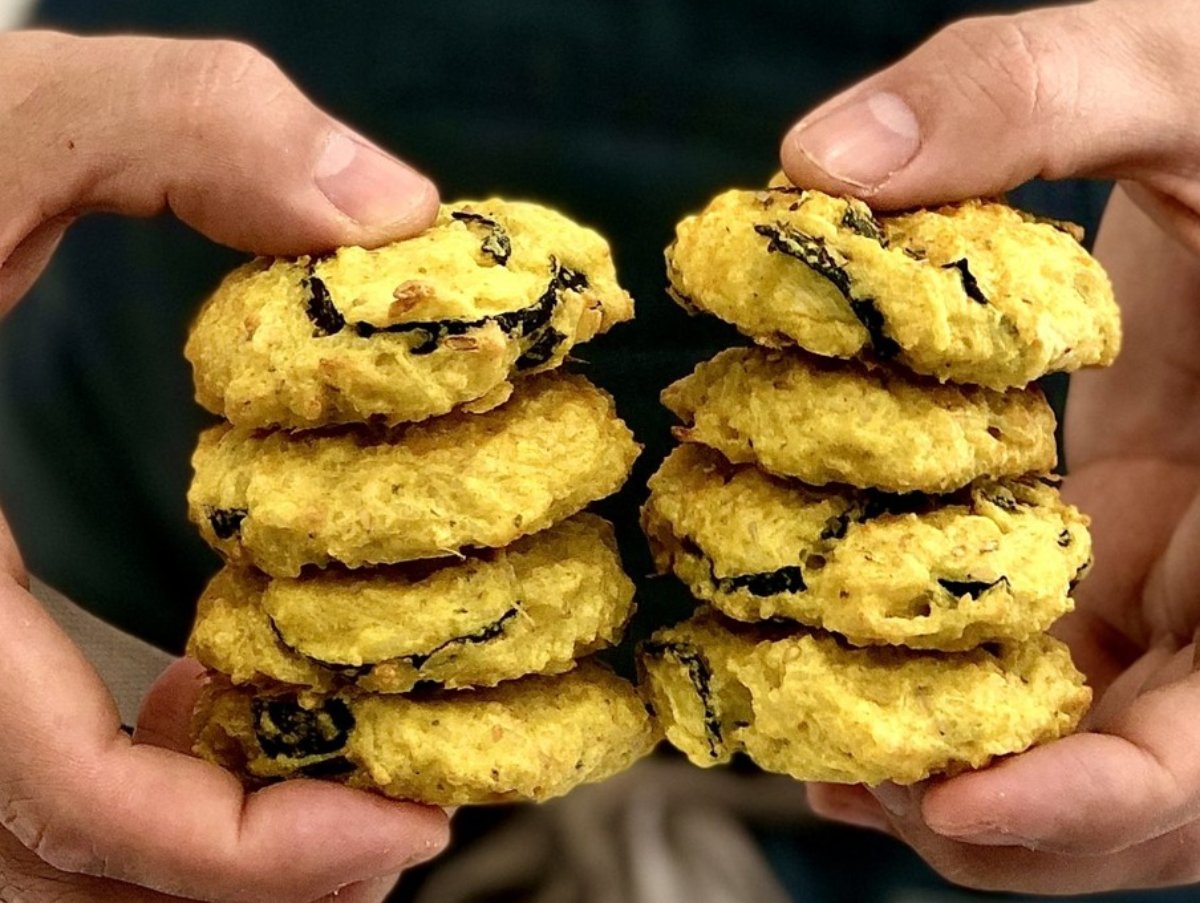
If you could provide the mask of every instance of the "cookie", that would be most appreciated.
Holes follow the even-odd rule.
[[[610,524],[597,516],[584,513],[498,551],[489,551],[461,560],[453,558],[360,571],[328,570],[293,579],[272,580],[255,571],[226,568],[217,574],[201,598],[188,653],[238,683],[293,684],[325,691],[352,684],[363,690],[388,693],[407,692],[419,682],[433,682],[449,688],[488,686],[533,673],[562,673],[574,666],[574,660],[616,642],[633,611],[633,584],[622,570]]]
[[[767,476],[753,467],[731,465],[711,450],[695,445],[676,448],[649,482],[651,492],[641,517],[660,572],[673,571],[696,596],[743,622],[785,618],[838,633],[856,645],[893,644],[923,649],[960,650],[1002,639],[1024,639],[1043,630],[1073,607],[1069,592],[1091,563],[1091,543],[1086,517],[1060,499],[1057,489],[1038,478],[978,482],[952,496],[893,495],[845,488],[817,489]]]
[[[703,612],[690,621],[655,634],[643,647],[642,665],[649,698],[669,740],[699,766],[720,764],[742,750],[762,768],[808,781],[877,784],[885,780],[907,785],[933,775],[981,767],[997,756],[1018,752],[1072,732],[1087,708],[1091,695],[1064,644],[1042,633],[1022,642],[1007,642],[954,653],[917,652],[895,647],[848,648],[829,634],[736,626]]]
[[[483,690],[434,692],[417,696],[362,694],[325,695],[257,692],[216,679],[203,692],[194,717],[195,752],[256,783],[290,777],[325,777],[397,798],[441,806],[543,800],[564,794],[579,784],[600,781],[626,768],[653,748],[659,736],[633,686],[602,667],[589,662],[564,675],[528,677]]]
[[[505,400],[517,376],[559,366],[572,347],[633,316],[632,298],[618,285],[608,245],[598,234],[549,209],[532,204],[492,200],[443,205],[435,224],[418,236],[372,250],[348,246],[326,256],[256,260],[232,272],[202,308],[192,328],[185,352],[194,369],[197,399],[206,408],[240,426],[300,428],[377,419],[390,424],[427,419],[468,403],[481,410]]]
[[[787,187],[764,190],[732,190],[719,195],[700,214],[683,219],[666,254],[671,292],[686,308],[710,312],[731,323],[758,343],[774,347],[796,345],[824,356],[893,359],[912,370],[941,380],[977,384],[996,389],[1022,386],[1048,373],[1113,362],[1121,342],[1120,317],[1107,276],[1070,229],[994,202],[977,200],[894,215],[876,216],[862,201]]]
[[[342,564],[350,568],[445,556],[470,547],[498,548],[545,528],[620,488],[640,448],[615,412],[611,398],[578,375],[551,373],[528,377],[506,405],[478,415],[459,411],[427,422],[391,428],[346,427],[324,431],[264,433],[222,425],[204,432],[192,461],[196,473],[189,494],[189,512],[205,539],[232,563],[255,566],[276,577],[295,577],[305,565]]]
[[[984,476],[994,478],[1053,470],[1056,460],[1053,413],[1038,387],[1002,392],[967,386],[944,385],[887,367],[835,361],[794,351],[775,351],[757,347],[727,349],[663,391],[661,400],[687,427],[676,431],[681,440],[712,446],[734,463],[753,463],[774,474],[795,477],[815,486],[835,482],[896,492],[948,492]]]

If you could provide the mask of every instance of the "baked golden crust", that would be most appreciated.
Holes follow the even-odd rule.
[[[633,686],[599,665],[587,661],[573,671],[553,677],[532,676],[484,690],[444,691],[419,696],[356,694],[330,696],[258,693],[217,679],[204,690],[194,718],[195,752],[254,782],[291,777],[322,776],[395,798],[446,806],[550,799],[583,784],[602,780],[624,769],[651,750],[660,738]]]
[[[239,426],[303,428],[376,419],[388,423],[423,420],[471,402],[480,410],[505,400],[516,376],[558,367],[572,347],[633,316],[632,298],[618,285],[608,245],[597,233],[539,205],[493,199],[444,205],[435,224],[418,236],[371,250],[349,246],[325,256],[253,261],[232,272],[203,306],[192,328],[185,353],[193,365],[198,402]]]
[[[693,445],[676,448],[649,482],[651,493],[641,515],[660,572],[673,571],[696,596],[743,622],[783,617],[836,632],[856,645],[893,644],[923,649],[961,650],[1002,639],[1025,639],[1045,629],[1073,606],[1068,593],[1092,560],[1087,518],[1061,500],[1056,489],[1037,478],[978,482],[950,497],[893,496],[844,488],[822,490],[770,477],[751,467],[730,465],[713,451]]]
[[[705,611],[688,622],[657,633],[644,647],[642,660],[648,696],[669,740],[699,766],[718,765],[743,750],[763,769],[789,774],[800,780],[877,784],[885,780],[907,785],[938,773],[982,767],[994,758],[1055,739],[1073,730],[1089,704],[1091,695],[1064,644],[1046,635],[954,653],[917,652],[893,647],[846,648],[828,634],[735,626]]]
[[[527,378],[507,404],[483,414],[455,412],[428,422],[387,430],[346,427],[332,432],[264,433],[221,425],[204,433],[193,459],[195,477],[189,493],[189,513],[207,542],[234,564],[255,566],[276,577],[297,576],[303,566],[340,563],[352,568],[448,555],[468,547],[498,548],[570,516],[589,503],[615,491],[623,483],[640,448],[617,415],[610,397],[577,375],[550,373]]]
[[[450,689],[493,685],[529,674],[553,674],[570,670],[579,658],[616,642],[633,611],[633,584],[623,572],[610,525],[595,515],[581,514],[501,550],[463,559],[357,571],[330,570],[292,579],[272,580],[254,571],[227,568],[218,573],[201,598],[188,653],[237,684],[292,684],[327,692],[350,683],[367,692],[409,692],[419,682],[433,682]]]
[[[794,351],[776,351],[756,347],[727,349],[663,391],[661,402],[687,425],[677,433],[681,439],[710,446],[735,463],[753,463],[770,473],[794,477],[816,486],[837,482],[895,492],[948,492],[981,477],[1005,477],[1052,470],[1056,462],[1053,413],[1038,387],[1001,393],[977,387],[941,385],[882,366],[864,367],[855,362],[837,362]]]
[[[716,314],[762,344],[777,347],[795,344],[823,356],[893,358],[913,371],[943,380],[1001,388],[1025,385],[1046,373],[1112,363],[1121,345],[1120,317],[1106,273],[1064,225],[1036,218],[1000,203],[977,200],[894,215],[875,215],[862,201],[789,187],[762,190],[730,190],[718,196],[701,212],[678,223],[676,239],[667,250],[668,277],[675,297],[686,307]]]

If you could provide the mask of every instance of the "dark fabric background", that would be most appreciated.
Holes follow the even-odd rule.
[[[650,572],[649,557],[634,522],[645,479],[667,451],[669,419],[655,401],[659,389],[737,337],[715,322],[688,318],[664,297],[662,255],[676,221],[728,185],[761,185],[776,167],[777,141],[795,117],[828,94],[904,53],[947,21],[968,13],[1017,8],[1019,3],[739,0],[608,0],[601,2],[446,0],[439,2],[162,2],[158,0],[50,0],[40,7],[40,23],[82,33],[124,31],[240,37],[268,52],[320,104],[435,177],[448,200],[493,194],[544,201],[597,228],[612,240],[621,277],[639,303],[637,321],[582,349],[588,375],[610,390],[647,450],[625,492],[602,508],[619,523],[627,567],[637,578]],[[207,417],[191,401],[190,374],[180,352],[193,308],[240,257],[191,234],[173,221],[131,222],[97,216],[76,226],[38,288],[0,326],[0,497],[32,570],[112,622],[174,651],[181,650],[195,598],[217,562],[186,522],[184,501],[192,445]],[[802,856],[780,859],[794,886],[820,890],[822,900],[871,900],[897,869],[918,873],[922,887],[936,884],[900,847],[854,835],[851,848],[881,867],[848,883],[834,873],[807,878]],[[1044,214],[1081,221],[1093,232],[1106,193],[1105,185],[1036,185],[1017,193],[1018,201]],[[687,609],[689,602],[673,581],[641,581],[635,636]],[[808,847],[822,859],[851,836],[833,829]],[[470,837],[497,816],[460,816],[459,833]],[[794,838],[763,838],[769,849],[795,850]]]

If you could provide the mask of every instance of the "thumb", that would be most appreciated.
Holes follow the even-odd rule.
[[[345,244],[375,245],[421,231],[436,217],[437,191],[429,180],[316,108],[269,60],[247,45],[222,41],[181,41],[136,37],[79,38],[50,32],[0,34],[0,198],[6,221],[0,225],[0,261],[7,258],[46,221],[94,209],[149,216],[168,210],[211,238],[240,249],[269,254],[295,254]]]
[[[1104,856],[1149,841],[1194,821],[1200,814],[1200,765],[1194,753],[1200,734],[1192,716],[1200,699],[1200,674],[1187,674],[1195,651],[1190,647],[1167,657],[1158,675],[1129,674],[1142,683],[1142,694],[1123,710],[1112,714],[1092,731],[1075,734],[1008,759],[988,769],[958,776],[930,788],[923,798],[922,814],[930,829],[944,837],[976,845],[1024,847],[1079,856]],[[1126,689],[1115,683],[1109,694]]]
[[[189,754],[192,746],[191,725],[192,714],[203,687],[206,671],[200,663],[190,658],[181,658],[169,665],[149,689],[140,709],[133,739],[134,744],[152,745]]]
[[[1191,157],[1200,143],[1200,129],[1187,133],[1189,99],[1200,86],[1200,65],[1194,52],[1200,31],[1191,2],[1101,2],[1033,11],[1013,16],[968,19],[952,24],[898,63],[842,93],[800,121],[784,138],[781,154],[783,169],[795,184],[870,198],[873,206],[895,208],[997,194],[1035,177],[1055,179],[1079,175],[1138,178]]]

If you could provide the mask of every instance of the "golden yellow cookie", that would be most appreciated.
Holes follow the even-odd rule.
[[[742,621],[757,621],[781,617],[837,632],[855,644],[891,644],[926,649],[959,650],[1002,639],[1024,639],[1043,630],[1073,607],[1068,593],[1092,560],[1087,519],[1039,478],[980,482],[950,497],[898,496],[868,491],[817,489],[767,476],[753,467],[731,465],[711,450],[690,444],[676,449],[649,482],[651,493],[641,515],[660,571],[673,570],[697,596]]]
[[[668,276],[675,297],[689,309],[712,312],[767,346],[797,345],[824,356],[849,357],[869,353],[877,359],[895,359],[912,370],[943,380],[978,384],[997,389],[1024,385],[1047,373],[1112,363],[1121,345],[1120,317],[1106,273],[1067,229],[994,202],[975,200],[955,205],[877,217],[860,201],[785,186],[764,190],[730,190],[718,196],[701,212],[678,223],[676,241],[667,249]]]
[[[601,666],[589,662],[568,673],[554,677],[532,676],[484,690],[442,691],[415,696],[352,694],[325,696],[238,689],[219,679],[205,689],[194,718],[195,752],[255,782],[288,777],[325,777],[397,798],[444,806],[550,799],[581,784],[600,781],[626,768],[653,748],[659,736],[633,686]]]
[[[719,765],[741,750],[765,770],[788,774],[800,780],[877,784],[885,780],[907,785],[937,773],[982,767],[996,756],[1019,752],[1071,732],[1087,708],[1091,696],[1065,645],[1046,635],[954,653],[919,652],[893,647],[845,647],[828,634],[739,626],[703,612],[690,621],[658,633],[644,645],[642,660],[649,698],[669,740],[699,766]]]
[[[470,556],[358,571],[330,570],[292,579],[270,579],[255,571],[227,568],[218,573],[201,598],[188,653],[238,683],[288,683],[327,691],[345,683],[373,692],[408,692],[419,682],[434,682],[449,688],[488,686],[533,673],[561,673],[573,667],[576,659],[616,642],[633,609],[633,584],[623,572],[610,525],[596,515],[582,514],[502,549]]]
[[[1038,387],[1001,393],[977,387],[945,385],[910,376],[892,368],[829,360],[794,351],[775,351],[756,347],[727,349],[663,391],[661,400],[687,427],[676,432],[681,439],[711,446],[735,463],[753,463],[774,474],[796,477],[815,486],[835,482],[896,492],[947,492],[981,477],[998,477],[1053,470],[1056,459],[1053,413]]]
[[[421,420],[473,401],[480,410],[505,400],[515,375],[558,367],[573,346],[633,316],[632,299],[618,284],[608,245],[598,234],[549,209],[532,204],[493,199],[444,205],[435,224],[420,235],[371,250],[346,246],[327,256],[253,261],[230,274],[198,313],[185,353],[193,365],[198,402],[240,426],[299,428],[376,419],[389,423]]]
[[[294,434],[218,426],[204,433],[193,459],[195,477],[189,493],[190,515],[207,541],[233,563],[255,566],[276,577],[296,576],[305,565],[343,564],[350,568],[449,555],[468,547],[499,548],[572,515],[591,502],[615,491],[624,481],[639,449],[627,427],[616,415],[611,398],[578,375],[552,373],[529,377],[505,405],[482,414],[457,412],[429,421],[386,430],[357,427]]]

